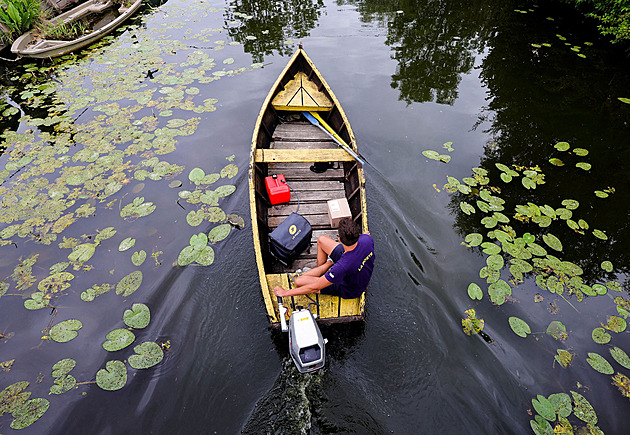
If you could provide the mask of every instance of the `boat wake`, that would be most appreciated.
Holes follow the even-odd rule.
[[[321,385],[325,369],[306,374],[300,374],[290,358],[286,357],[283,362],[281,372],[269,392],[259,400],[242,430],[242,434],[307,434],[311,432],[313,418],[317,411],[317,404],[321,402]]]

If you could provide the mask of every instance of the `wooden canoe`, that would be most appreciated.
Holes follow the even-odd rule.
[[[36,30],[32,30],[18,37],[12,45],[11,51],[22,57],[41,58],[50,58],[61,56],[89,45],[102,38],[120,26],[140,8],[143,0],[136,0],[127,7],[118,8],[119,15],[111,21],[76,39],[67,41],[47,39],[39,36]],[[72,9],[49,20],[50,25],[61,22],[68,24],[79,21],[91,14],[102,13],[114,7],[113,1],[102,2],[98,0],[90,0]]]
[[[348,146],[357,151],[355,137],[346,116],[335,95],[304,50],[300,47],[294,54],[272,87],[263,104],[254,128],[249,171],[249,190],[254,247],[261,288],[267,314],[272,326],[279,326],[278,302],[272,290],[277,284],[289,289],[289,278],[287,274],[303,268],[316,266],[316,239],[323,234],[337,240],[337,230],[330,226],[328,215],[327,200],[347,198],[353,218],[361,224],[363,231],[368,231],[364,173],[360,164],[319,128],[309,123],[301,113],[307,111],[318,114]],[[313,228],[311,246],[288,268],[282,266],[269,252],[269,233],[297,208],[297,198],[300,203],[299,213],[307,219]],[[336,323],[364,320],[365,292],[359,299],[345,299],[335,296],[315,294],[308,295],[319,304],[311,304],[310,310],[317,315],[319,323]],[[293,191],[290,202],[272,206],[268,199],[264,179],[273,174],[283,174]],[[283,297],[283,307],[288,308],[287,317],[298,307],[307,307],[311,301],[305,296]],[[334,162],[334,168],[318,174],[309,169],[314,162]]]

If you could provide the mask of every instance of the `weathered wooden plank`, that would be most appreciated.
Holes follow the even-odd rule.
[[[297,198],[299,198],[300,204],[303,204],[315,202],[325,202],[329,200],[336,199],[344,198],[344,193],[342,189],[321,191],[295,191],[295,188],[293,194],[292,192],[291,201],[287,204],[297,205]]]
[[[287,162],[313,162],[346,161],[351,161],[354,159],[347,152],[338,148],[336,149],[257,149],[255,153],[255,162],[260,163]]]
[[[272,149],[337,149],[340,147],[331,140],[326,141],[285,141],[271,142],[270,147]]]
[[[299,211],[301,215],[307,215],[320,214],[327,213],[327,203],[323,203],[300,204],[300,209]],[[270,217],[273,216],[287,216],[292,213],[296,211],[297,206],[290,204],[280,204],[274,206],[270,208],[268,212]]]
[[[312,162],[273,162],[268,165],[270,172],[273,170],[296,169],[306,170],[310,171],[310,167],[312,166]],[[336,165],[332,169],[344,169],[339,162],[332,162]]]
[[[276,141],[292,141],[311,140],[324,141],[330,138],[328,135],[317,127],[310,124],[286,123],[277,125],[272,137]]]
[[[329,222],[328,214],[321,214],[305,215],[302,213],[301,214],[307,219],[312,227],[330,227]],[[287,216],[272,216],[274,217],[269,217],[268,222],[270,228],[274,228],[281,224]]]
[[[339,310],[339,297],[335,296],[320,294],[319,297],[319,314],[320,318],[324,318],[337,317]]]
[[[346,299],[340,298],[340,307],[339,316],[351,316],[360,314],[360,302],[361,298],[350,299]]]
[[[297,191],[316,191],[333,190],[337,190],[341,189],[345,192],[343,183],[339,181],[303,181],[294,181],[290,183],[291,188]]]
[[[344,173],[343,169],[329,169],[323,173],[316,173],[310,170],[298,169],[284,169],[281,173],[285,175],[287,182],[302,181],[342,181],[344,178]]]
[[[272,104],[277,110],[313,110],[324,109],[329,110],[333,107],[333,103],[319,88],[304,72],[298,72],[273,99]]]

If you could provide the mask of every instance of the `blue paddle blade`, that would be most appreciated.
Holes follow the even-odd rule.
[[[306,118],[306,119],[314,125],[319,125],[319,121],[308,112],[303,111],[302,113]]]

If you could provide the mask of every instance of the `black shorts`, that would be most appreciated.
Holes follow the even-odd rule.
[[[320,290],[320,293],[329,295],[338,296],[342,296],[342,288],[336,284],[333,283],[328,286]],[[344,252],[343,246],[340,242],[333,250],[329,256],[334,263],[338,262]]]

